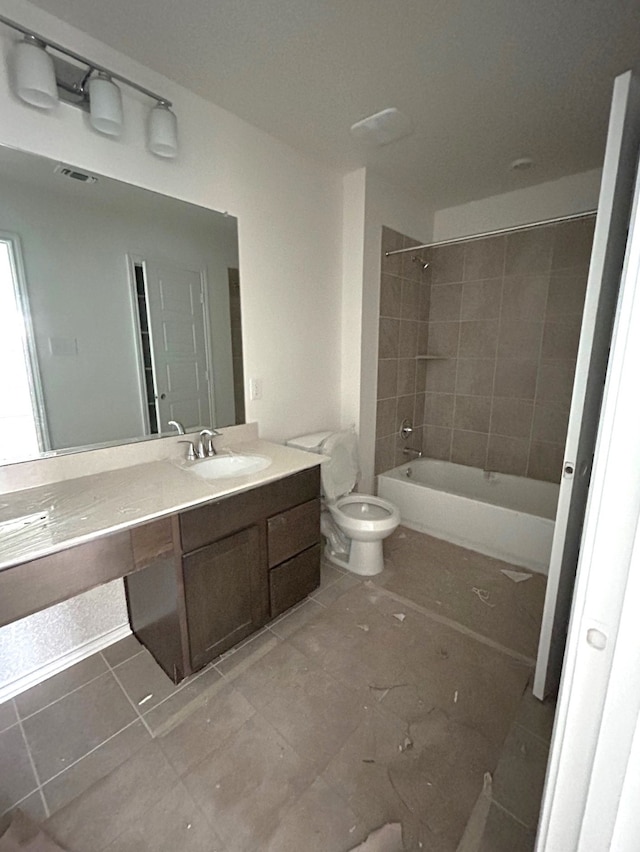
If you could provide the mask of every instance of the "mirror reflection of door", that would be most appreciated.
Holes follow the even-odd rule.
[[[131,261],[138,309],[140,341],[140,360],[144,378],[140,384],[149,435],[170,432],[169,420],[178,420],[187,430],[213,424],[215,416],[210,378],[212,374],[209,336],[207,322],[207,292],[205,271],[189,269],[160,259],[132,257]]]
[[[30,323],[26,288],[19,240],[16,236],[0,232],[0,362],[5,368],[0,373],[0,397],[4,403],[0,411],[0,464],[23,459],[48,449],[47,429],[38,376],[37,364]]]

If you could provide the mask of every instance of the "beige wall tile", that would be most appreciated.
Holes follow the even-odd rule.
[[[488,396],[492,394],[496,362],[495,359],[463,358],[458,358],[457,365],[456,393],[468,395],[475,395]]]
[[[430,306],[431,286],[429,269],[424,274],[424,280],[420,283],[419,294],[418,319],[421,321],[429,321]]]
[[[474,357],[483,358],[494,357],[496,353],[499,326],[497,320],[484,320],[482,321],[467,321],[461,322],[459,356],[463,358]]]
[[[487,459],[487,469],[502,473],[520,476],[526,476],[529,447],[529,438],[516,438],[490,434],[489,439]]]
[[[556,360],[554,361],[543,361],[540,365],[538,378],[536,400],[543,402],[555,402],[568,406],[571,399],[573,383],[575,372],[575,362],[571,360]]]
[[[398,360],[398,396],[410,394],[415,394],[416,386],[416,363],[415,358],[403,358]]]
[[[417,319],[419,314],[420,286],[417,282],[403,279],[402,292],[402,300],[401,317],[407,319]]]
[[[502,290],[502,278],[476,282],[468,282],[463,285],[460,319],[467,320],[499,319],[500,313]]]
[[[545,322],[544,327],[541,355],[542,359],[575,359],[577,355],[580,336],[581,326],[578,320],[566,322]]]
[[[507,240],[505,263],[505,275],[529,275],[548,272],[551,266],[555,230],[554,226],[533,228],[509,234]]]
[[[450,460],[451,448],[452,430],[440,427],[427,425],[423,431],[423,454],[431,458],[446,460]]]
[[[454,283],[449,284],[432,285],[430,296],[430,305],[429,320],[433,322],[438,321],[459,321],[460,315],[462,296],[462,283]]]
[[[522,399],[534,399],[536,390],[537,362],[533,360],[509,359],[499,359],[496,364],[496,371],[494,389],[494,395],[502,397],[514,397]]]
[[[534,412],[532,435],[532,441],[541,441],[564,445],[566,441],[569,415],[569,406],[537,403]]]
[[[522,275],[505,276],[502,304],[502,319],[518,319],[531,321],[544,319],[549,286],[549,275],[528,276]]]
[[[400,318],[401,314],[402,298],[402,279],[384,273],[381,277],[380,302],[380,316],[389,317]]]
[[[465,245],[464,270],[464,281],[472,281],[481,279],[501,277],[504,273],[504,267],[506,243],[506,237],[499,236],[469,241]]]
[[[395,458],[395,437],[391,435],[376,440],[375,445],[375,475],[390,469],[394,466]]]
[[[447,359],[445,360],[433,360],[427,362],[426,375],[426,383],[425,388],[426,392],[434,392],[453,393],[455,389],[456,373],[456,363],[455,359]]]
[[[397,359],[386,359],[378,361],[378,378],[377,395],[378,399],[396,397],[397,393],[397,379],[398,363]]]
[[[460,324],[457,322],[429,322],[427,353],[442,356],[448,356],[455,357],[458,352],[458,344],[460,329]]]
[[[552,262],[552,269],[557,269],[572,266],[581,265],[588,266],[592,247],[595,220],[595,216],[591,216],[559,224],[555,228],[553,253]]]
[[[416,427],[424,425],[425,421],[425,411],[426,393],[417,391],[415,395],[414,418],[414,426]]]
[[[497,353],[498,358],[505,358],[538,359],[540,355],[543,331],[543,323],[518,320],[501,319]]]
[[[443,427],[451,429],[453,425],[454,394],[426,393],[425,398],[424,423],[430,425]]]
[[[457,430],[453,430],[451,460],[456,463],[463,464],[484,469],[486,465],[488,442],[488,435],[486,434]]]
[[[429,323],[420,321],[418,324],[418,329],[417,352],[418,355],[426,355],[428,351],[429,331]]]
[[[379,321],[379,340],[378,355],[379,359],[398,358],[400,320],[382,317]]]
[[[377,401],[376,432],[377,439],[394,433],[395,429],[396,401],[395,397]]]
[[[489,432],[490,417],[491,409],[491,397],[457,395],[455,399],[454,419],[453,424],[455,430],[467,430],[475,432]]]
[[[527,473],[528,477],[545,481],[560,482],[562,469],[564,446],[548,443],[537,442],[533,441],[531,445]]]
[[[508,436],[514,438],[530,438],[533,416],[533,402],[519,399],[495,397],[492,406],[490,431],[492,435]]]
[[[415,358],[417,354],[418,328],[419,322],[411,320],[400,320],[399,345],[398,353],[400,358],[407,357]]]
[[[464,245],[460,244],[439,247],[433,248],[433,258],[431,267],[432,273],[432,281],[434,284],[455,282],[459,282],[463,280],[464,263]]]
[[[400,396],[397,398],[396,405],[396,412],[394,434],[397,435],[402,425],[403,421],[407,420],[413,426],[415,399],[415,395],[411,394],[410,395]]]
[[[587,281],[587,269],[580,269],[570,268],[565,270],[555,271],[551,274],[549,285],[549,292],[547,301],[546,316],[547,320],[565,319],[569,317],[578,319],[582,317]]]

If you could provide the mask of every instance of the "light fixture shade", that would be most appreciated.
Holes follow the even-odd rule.
[[[26,36],[24,40],[16,44],[14,54],[14,67],[16,94],[25,102],[42,109],[50,109],[56,106],[58,102],[58,94],[53,59],[46,51],[43,44],[32,36]]]
[[[166,158],[175,158],[178,153],[177,118],[167,105],[161,102],[150,110],[149,121],[149,135],[148,146],[150,151],[158,156]]]
[[[121,93],[119,89],[108,76],[101,74],[89,80],[90,124],[98,131],[109,136],[117,137],[121,134],[123,125],[123,113]]]

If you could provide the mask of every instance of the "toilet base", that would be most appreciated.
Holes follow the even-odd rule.
[[[324,555],[326,559],[344,570],[349,571],[360,576],[374,576],[383,572],[384,566],[382,539],[368,542],[351,539],[349,553],[343,554],[332,551],[328,541],[324,551]]]

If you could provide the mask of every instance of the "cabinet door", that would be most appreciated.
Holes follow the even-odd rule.
[[[265,623],[268,616],[268,582],[266,574],[264,532],[260,526],[254,525],[183,557],[184,589],[192,669],[197,670]]]

